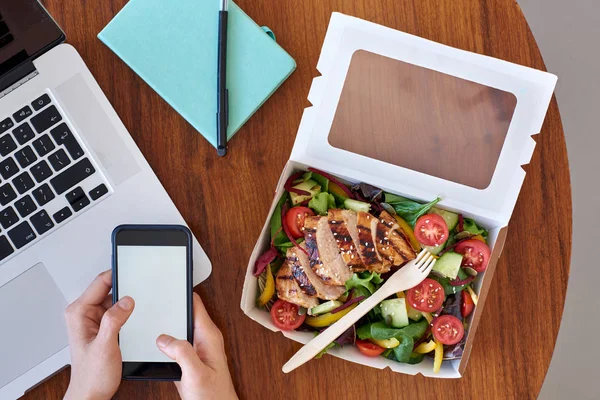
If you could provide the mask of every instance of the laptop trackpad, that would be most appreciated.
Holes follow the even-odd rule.
[[[0,288],[0,387],[2,387],[64,348],[68,345],[66,329],[64,318],[64,310],[67,304],[66,300],[42,263],[36,265]]]

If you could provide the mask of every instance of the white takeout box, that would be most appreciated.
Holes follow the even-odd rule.
[[[253,274],[255,261],[269,246],[270,236],[269,222],[277,202],[283,193],[286,180],[296,171],[311,167],[325,171],[350,183],[365,182],[389,192],[420,201],[430,201],[440,195],[442,199],[438,206],[474,219],[488,230],[492,256],[487,271],[474,282],[480,301],[471,317],[463,358],[445,362],[437,375],[432,372],[432,359],[427,358],[418,365],[403,364],[380,357],[372,358],[364,356],[353,346],[331,349],[329,353],[343,359],[381,369],[387,367],[396,372],[442,378],[458,378],[464,373],[474,336],[497,261],[506,237],[506,229],[525,176],[522,165],[529,164],[535,145],[532,135],[539,133],[557,80],[554,75],[489,57],[460,50],[339,13],[333,13],[317,67],[322,76],[314,78],[308,98],[312,106],[305,109],[290,158],[281,175],[267,219],[248,264],[240,306],[246,315],[273,331],[277,331],[268,312],[256,306],[258,291],[257,279]],[[306,332],[282,331],[285,336],[298,342],[307,343],[315,334]]]

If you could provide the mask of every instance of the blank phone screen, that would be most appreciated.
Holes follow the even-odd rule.
[[[187,266],[187,246],[179,246],[117,245],[117,268],[118,297],[131,296],[135,302],[135,308],[129,319],[122,328],[119,336],[120,346],[124,362],[174,362],[156,347],[156,338],[162,334],[167,334],[179,339],[187,340],[187,282],[186,278]]]

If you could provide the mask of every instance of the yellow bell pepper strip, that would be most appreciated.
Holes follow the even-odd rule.
[[[444,352],[442,343],[437,340],[435,340],[436,347],[435,348],[435,354],[434,358],[433,371],[434,373],[438,373],[440,371],[443,359],[443,354]]]
[[[330,181],[329,183],[328,190],[329,192],[338,197],[344,199],[348,198],[348,196],[344,190],[339,186],[335,183]]]
[[[328,313],[317,316],[306,316],[305,323],[310,326],[317,328],[326,327],[332,324],[340,319],[347,314],[359,304],[354,302],[354,304],[343,310],[333,314],[332,313]]]
[[[405,298],[405,293],[403,292],[398,292],[397,295],[398,298]]]
[[[477,235],[475,236],[474,236],[470,239],[478,240],[484,243],[485,245],[486,241],[483,237],[482,235]]]
[[[266,281],[264,289],[261,294],[258,300],[258,304],[263,307],[270,301],[273,296],[275,292],[275,287],[273,275],[271,271],[271,265],[269,264],[266,269]]]
[[[428,323],[432,324],[431,323],[433,319],[433,317],[431,313],[427,312],[422,312],[423,315],[428,322]]]
[[[416,252],[420,251],[421,247],[421,246],[416,237],[413,230],[407,222],[399,216],[398,215],[394,215],[395,218],[400,228],[409,240],[411,245]]]
[[[370,339],[371,342],[379,346],[387,349],[391,349],[399,346],[400,344],[401,343],[397,339],[392,337],[392,338],[384,340],[380,340]]]
[[[422,354],[426,354],[436,349],[437,345],[434,340],[430,340],[430,341],[426,343],[422,343],[416,347],[414,351],[417,353]]]
[[[466,288],[472,299],[474,304],[477,305],[478,301],[478,297],[477,295],[470,286],[466,286],[468,287]]]

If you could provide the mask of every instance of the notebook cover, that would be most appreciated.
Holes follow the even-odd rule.
[[[97,36],[125,62],[216,148],[217,143],[216,126],[217,94],[217,56],[218,0],[130,0],[108,25]],[[271,95],[295,69],[296,64],[289,54],[284,50],[234,3],[230,1],[228,18],[227,85],[229,92],[229,113],[228,140],[232,137],[251,116]]]

